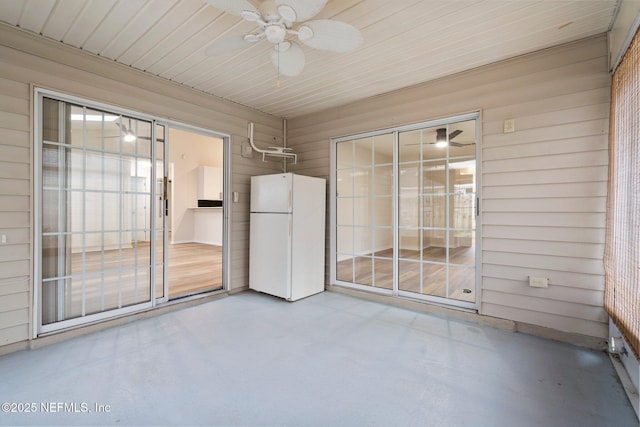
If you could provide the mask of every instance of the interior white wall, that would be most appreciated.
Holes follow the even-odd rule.
[[[223,167],[223,143],[221,139],[182,130],[169,128],[169,162],[173,164],[173,181],[172,239],[173,243],[196,242],[195,214],[192,208],[197,207],[198,177],[198,166],[207,166]]]
[[[90,192],[72,192],[70,206],[70,230],[75,232],[86,231],[90,233],[72,235],[72,252],[108,250],[131,247],[134,236],[130,231],[104,233],[98,234],[89,232],[102,229],[109,230],[131,230],[135,221],[137,228],[149,228],[148,206],[135,206],[135,196],[123,197],[119,195],[95,193]],[[74,150],[70,154],[71,169],[70,178],[71,188],[82,188],[86,184],[90,189],[92,182],[96,183],[103,182],[111,188],[119,188],[121,182],[124,188],[130,188],[135,187],[142,191],[150,185],[150,176],[141,171],[142,176],[133,176],[130,163],[117,158],[87,153],[86,160],[82,151]],[[150,236],[142,232],[135,236],[142,240],[149,240]],[[121,164],[125,170],[120,173]],[[104,161],[104,172],[101,170]]]
[[[353,188],[346,189],[349,193],[353,192],[354,197],[365,197],[366,199],[354,199],[348,198],[340,200],[345,208],[338,211],[337,224],[350,224],[370,226],[374,217],[381,223],[392,224],[392,203],[372,203],[370,197],[373,193],[372,168],[371,169],[372,151],[355,144],[351,153],[342,151],[340,155],[338,168],[348,168],[354,165],[360,165],[364,166],[353,171]],[[359,255],[371,255],[372,251],[378,251],[392,248],[393,243],[391,230],[381,229],[375,229],[375,237],[367,230],[361,234],[350,227],[339,227],[337,231],[338,240],[342,242],[353,241],[353,247],[345,247],[344,250]],[[379,151],[375,154],[378,163],[391,163],[391,157]],[[385,179],[374,174],[373,179],[380,181]],[[339,255],[341,261],[349,257],[345,255]],[[338,185],[345,186],[344,182]]]

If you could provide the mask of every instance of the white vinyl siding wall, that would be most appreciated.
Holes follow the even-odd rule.
[[[476,111],[481,111],[482,129],[481,153],[482,199],[481,314],[593,337],[607,337],[607,317],[603,308],[604,273],[602,260],[603,252],[608,154],[607,150],[610,80],[608,70],[606,37],[602,35],[538,52],[319,113],[292,119],[288,123],[288,143],[299,154],[300,162],[292,171],[329,179],[329,142],[331,138]],[[528,276],[549,277],[549,289],[537,289],[528,287]],[[515,132],[503,134],[504,119],[515,119]]]
[[[7,234],[8,244],[0,244],[0,346],[30,339],[33,278],[32,240],[33,228],[31,216],[33,183],[32,179],[31,102],[33,85],[109,104],[198,127],[231,135],[231,191],[239,192],[239,203],[230,204],[231,212],[230,258],[231,268],[229,280],[231,291],[248,287],[249,185],[251,175],[279,172],[281,164],[262,163],[261,158],[245,159],[240,156],[240,144],[247,140],[247,122],[256,122],[256,138],[259,143],[273,143],[274,137],[282,142],[282,123],[281,119],[210,96],[85,53],[16,29],[0,24],[0,136],[0,234]]]
[[[21,340],[28,335],[29,327],[30,302],[29,295],[31,266],[30,257],[30,209],[31,177],[30,168],[31,160],[29,118],[29,82],[19,82],[5,78],[3,70],[0,70],[0,153],[0,234],[6,236],[7,243],[0,243],[0,346],[9,343]]]

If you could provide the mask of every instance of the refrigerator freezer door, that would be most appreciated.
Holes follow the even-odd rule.
[[[250,212],[269,212],[290,213],[292,210],[292,184],[293,176],[290,172],[286,174],[275,174],[271,175],[255,176],[251,178],[251,197]]]
[[[254,290],[287,299],[291,299],[291,214],[250,213],[250,264],[249,287]]]

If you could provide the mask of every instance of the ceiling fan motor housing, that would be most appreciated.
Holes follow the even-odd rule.
[[[282,25],[274,24],[270,24],[265,27],[264,32],[265,30],[265,35],[268,41],[275,44],[281,43],[284,39],[286,35],[286,30]]]
[[[251,44],[266,40],[273,45],[271,55],[272,63],[279,73],[288,76],[296,76],[304,69],[305,55],[298,41],[310,48],[340,53],[348,52],[360,46],[363,41],[361,32],[351,25],[343,22],[330,19],[319,19],[307,21],[322,11],[328,0],[264,0],[259,2],[252,0],[203,0],[208,4],[230,14],[238,16],[249,22],[255,23],[259,28],[252,33],[217,40],[204,50],[206,55],[219,55],[246,48]],[[297,28],[293,29],[294,23],[298,23]]]

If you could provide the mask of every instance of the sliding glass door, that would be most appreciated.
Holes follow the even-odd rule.
[[[163,265],[165,218],[164,212],[165,184],[164,139],[165,127],[143,118],[121,114],[39,94],[38,103],[40,122],[38,147],[39,185],[38,217],[41,259],[38,271],[41,283],[40,293],[41,333],[154,305],[151,298],[163,298],[165,294]]]
[[[332,276],[333,283],[390,294],[473,308],[476,303],[476,236],[477,176],[476,172],[478,131],[477,114],[458,117],[334,140],[334,201],[332,245],[334,249]]]
[[[393,148],[394,134],[388,133],[374,136],[357,138],[338,143],[336,147],[337,153],[336,180],[336,210],[337,280],[369,287],[391,290],[393,286],[393,211],[392,207],[393,181]]]
[[[398,206],[399,257],[398,261],[399,291],[475,303],[475,243],[476,165],[475,120],[466,121],[402,132],[398,134],[399,153]],[[437,141],[440,133],[442,142]]]

